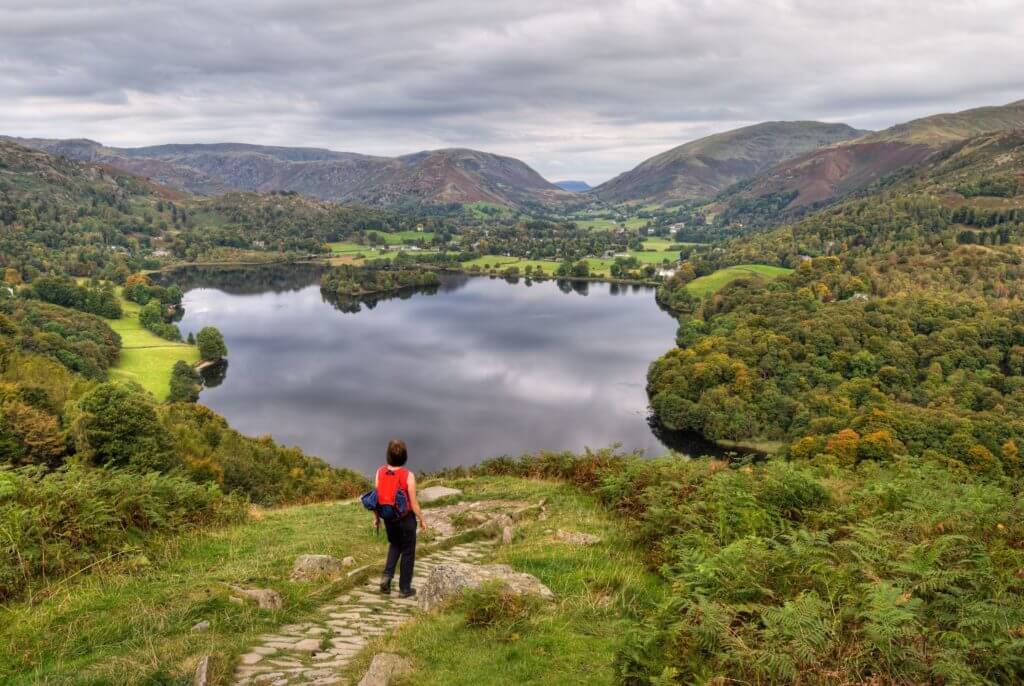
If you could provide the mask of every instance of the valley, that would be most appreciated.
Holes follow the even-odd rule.
[[[1018,102],[919,119],[871,133],[836,123],[769,122],[684,143],[591,190],[562,191],[518,160],[460,148],[382,158],[316,149],[224,144],[110,148],[88,141],[0,139],[0,620],[0,674],[11,683],[187,683],[204,663],[212,683],[254,683],[281,666],[283,683],[354,683],[377,653],[393,652],[410,660],[423,683],[497,683],[508,669],[522,682],[638,684],[725,683],[1015,683],[1024,676],[1024,504],[1024,135]],[[383,547],[352,498],[371,487],[366,478],[393,437],[404,437],[422,482],[463,490],[427,510],[492,499],[535,503],[530,515],[476,530],[465,511],[422,540],[431,565],[465,555],[531,575],[553,594],[549,603],[511,598],[499,584],[421,613],[403,612],[378,631],[357,625],[381,603],[361,603],[370,572],[300,583],[289,572],[301,554],[326,554],[376,566]],[[273,590],[280,602],[264,609],[245,598]]]

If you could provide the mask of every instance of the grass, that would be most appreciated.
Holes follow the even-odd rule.
[[[594,218],[590,219],[573,219],[578,228],[590,230],[614,230],[620,228],[621,224],[616,220],[604,218]]]
[[[143,328],[139,321],[138,314],[141,308],[138,304],[121,298],[123,315],[121,319],[107,321],[111,328],[122,337],[122,348],[119,361],[110,371],[111,377],[131,380],[140,384],[162,402],[169,395],[171,371],[176,361],[181,360],[191,363],[199,361],[198,347],[185,343],[168,341]]]
[[[493,217],[508,217],[514,215],[514,210],[504,205],[480,201],[479,202],[467,203],[462,206],[472,218],[479,219],[485,219]]]
[[[420,240],[429,241],[433,239],[435,233],[424,231],[421,232],[413,230],[389,233],[381,232],[369,232],[376,233],[386,243],[390,245],[402,244],[406,241],[416,241]]]
[[[472,266],[478,266],[482,268],[486,265],[490,265],[491,269],[503,269],[510,266],[515,266],[519,267],[521,276],[527,266],[532,266],[533,268],[542,267],[546,273],[550,276],[557,270],[559,263],[555,261],[543,260],[531,260],[523,258],[488,254],[462,263],[462,266],[467,269]]]
[[[374,535],[369,515],[356,502],[308,505],[267,511],[246,523],[154,544],[145,557],[131,556],[131,564],[100,566],[65,583],[53,584],[33,602],[13,602],[0,609],[0,675],[8,675],[2,683],[185,684],[201,655],[215,655],[213,683],[226,683],[234,662],[262,634],[273,633],[280,625],[300,622],[340,592],[346,582],[295,583],[287,579],[296,556],[313,553],[355,557],[358,564],[382,562],[386,539]],[[661,582],[644,568],[619,522],[601,511],[591,498],[566,485],[507,477],[484,477],[445,483],[465,489],[464,499],[503,498],[535,501],[547,497],[550,519],[517,522],[514,544],[495,549],[494,561],[537,575],[557,595],[557,602],[509,632],[500,627],[469,628],[458,608],[425,616],[403,627],[393,638],[381,639],[361,656],[353,671],[363,668],[382,643],[413,658],[420,668],[416,684],[543,683],[613,684],[612,658],[642,610],[651,608],[661,595]],[[283,610],[262,612],[252,604],[239,605],[229,601],[231,585],[276,589],[283,597]],[[605,541],[593,547],[578,547],[552,541],[553,527],[600,534]],[[196,634],[190,629],[203,619],[212,622],[209,631]]]
[[[771,280],[790,273],[792,269],[768,265],[746,264],[721,269],[713,273],[696,279],[687,284],[687,288],[693,295],[702,296],[716,292],[734,280],[754,275],[763,277]]]
[[[424,686],[495,684],[618,684],[612,663],[624,637],[634,630],[641,611],[659,601],[662,588],[658,579],[648,572],[627,540],[625,527],[598,508],[592,499],[569,486],[507,477],[483,477],[465,482],[446,482],[465,489],[475,497],[501,497],[533,501],[546,496],[550,516],[546,521],[530,520],[516,525],[514,544],[497,548],[492,563],[508,564],[517,570],[534,574],[556,594],[556,601],[530,619],[507,626],[475,627],[467,625],[465,612],[456,606],[444,612],[427,615],[401,628],[393,637],[379,641],[376,647],[406,655],[417,665],[416,674],[397,684]],[[603,537],[602,543],[588,547],[563,544],[552,539],[553,530],[558,528],[595,533]],[[353,684],[367,665],[372,651],[366,651],[352,668]]]
[[[370,247],[352,242],[340,241],[327,243],[333,255],[350,255],[363,254],[368,257],[375,257],[380,256],[381,251]]]
[[[152,683],[185,683],[202,655],[236,656],[259,635],[286,623],[297,621],[333,596],[330,582],[302,583],[287,580],[294,559],[301,554],[320,553],[343,557],[352,554],[360,564],[382,558],[386,539],[374,535],[369,515],[356,503],[330,503],[270,510],[260,520],[165,542],[154,551],[147,551],[149,562],[132,569],[114,567],[98,568],[65,584],[54,584],[43,601],[11,603],[0,609],[0,675],[19,675],[4,684],[69,683],[125,684]],[[281,611],[260,611],[252,604],[238,605],[229,600],[231,584],[273,588],[283,595],[284,607]],[[212,622],[209,632],[194,634],[190,628],[203,619]],[[225,659],[216,664],[222,678],[230,666]]]

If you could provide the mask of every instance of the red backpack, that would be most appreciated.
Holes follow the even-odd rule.
[[[409,471],[404,468],[392,468],[388,466],[382,466],[377,473],[377,488],[364,496],[363,501],[365,507],[374,511],[379,519],[387,521],[397,521],[410,513],[410,501],[408,489],[408,481]]]

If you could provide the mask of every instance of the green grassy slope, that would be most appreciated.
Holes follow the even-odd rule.
[[[181,683],[202,654],[235,655],[257,635],[299,618],[323,602],[328,585],[291,582],[287,578],[295,557],[305,553],[320,553],[343,557],[352,554],[360,563],[381,557],[385,542],[374,535],[369,516],[355,503],[331,503],[266,511],[262,519],[216,531],[199,533],[168,542],[145,558],[131,555],[46,589],[34,602],[15,603],[0,607],[0,674],[19,675],[6,683],[102,683],[106,684]],[[229,601],[230,584],[274,588],[284,597],[284,610],[261,613],[253,604],[238,605]],[[209,632],[194,634],[190,628],[203,619],[213,624]]]
[[[119,361],[110,371],[112,377],[125,379],[137,382],[161,401],[167,398],[170,391],[170,377],[173,366],[179,359],[193,364],[199,360],[198,349],[195,345],[165,340],[143,328],[138,319],[140,305],[122,299],[123,317],[116,320],[107,320],[109,325],[122,337],[122,348]]]
[[[418,670],[406,683],[422,686],[470,686],[478,684],[616,684],[613,660],[626,635],[635,629],[641,609],[654,607],[663,592],[659,581],[645,569],[636,551],[628,544],[625,527],[597,507],[592,499],[570,487],[508,477],[480,477],[470,482],[452,484],[470,487],[475,495],[531,500],[546,496],[551,517],[544,521],[529,521],[517,527],[514,544],[497,548],[493,562],[511,565],[516,570],[534,574],[556,594],[556,602],[518,625],[468,626],[464,609],[456,607],[447,612],[428,615],[400,629],[394,637],[381,643],[381,648],[410,656]],[[595,546],[570,545],[553,540],[552,532],[559,528],[598,534],[604,540]],[[351,673],[356,680],[371,656],[366,652]]]
[[[339,593],[347,582],[298,583],[288,579],[294,558],[306,552],[355,557],[359,564],[382,562],[386,541],[374,535],[370,516],[356,503],[331,503],[271,510],[247,523],[215,531],[193,534],[146,551],[147,558],[130,554],[42,590],[32,602],[16,602],[0,608],[0,674],[13,675],[5,684],[90,683],[100,684],[186,683],[201,655],[218,655],[216,679],[227,679],[237,657],[262,634],[272,633],[279,625],[298,622]],[[625,531],[589,498],[567,485],[504,477],[488,477],[449,483],[466,489],[466,498],[548,499],[549,520],[518,523],[514,544],[495,549],[495,560],[536,575],[557,594],[558,600],[518,630],[518,637],[490,635],[467,627],[458,611],[425,616],[401,629],[391,645],[412,657],[426,683],[499,683],[501,673],[514,661],[514,683],[612,683],[612,659],[639,608],[651,608],[661,589],[625,543]],[[262,611],[228,601],[232,584],[276,589],[285,599],[281,611]],[[594,547],[571,546],[551,540],[551,526],[601,534],[606,541]],[[195,633],[190,629],[202,619],[212,622],[209,632]],[[363,666],[383,641],[370,645]]]
[[[792,272],[790,269],[768,265],[745,264],[726,268],[716,271],[711,274],[696,279],[685,286],[693,295],[702,296],[718,291],[733,280],[754,275],[774,279]]]

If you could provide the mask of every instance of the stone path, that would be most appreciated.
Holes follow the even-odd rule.
[[[281,626],[277,633],[260,636],[260,642],[243,655],[235,673],[234,684],[248,686],[255,684],[274,686],[348,684],[340,675],[353,657],[374,638],[387,633],[413,617],[418,607],[416,598],[402,600],[397,593],[397,577],[392,595],[384,596],[378,590],[379,578],[373,577],[366,583],[343,594],[314,613],[309,621],[299,624]],[[486,555],[493,542],[482,540],[424,555],[416,560],[413,586],[421,588],[430,572],[436,564],[448,562],[476,562]]]

